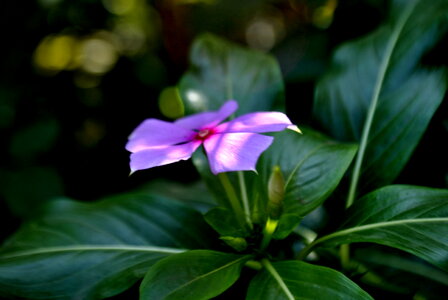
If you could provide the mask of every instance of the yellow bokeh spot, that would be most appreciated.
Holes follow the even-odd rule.
[[[317,27],[324,29],[329,27],[331,24],[333,20],[334,12],[337,6],[337,0],[328,0],[325,4],[325,5],[319,7],[314,11],[313,16],[313,24]]]
[[[113,40],[114,36],[107,32],[99,32],[94,35],[90,37],[85,39],[81,44],[81,68],[88,73],[100,75],[105,73],[112,69],[118,59],[118,55],[117,48]]]
[[[123,15],[127,14],[133,10],[135,8],[136,4],[136,0],[103,0],[102,2],[104,7],[110,12],[117,15]]]
[[[71,70],[77,68],[80,60],[78,60],[79,54],[79,48],[78,41],[75,37],[68,35],[51,35],[44,38],[37,47],[34,53],[34,64],[42,71],[52,73],[56,73],[63,70]]]
[[[158,102],[161,113],[165,116],[169,118],[174,119],[184,116],[184,106],[180,96],[179,91],[177,87],[168,87],[163,90],[159,96],[159,100]]]

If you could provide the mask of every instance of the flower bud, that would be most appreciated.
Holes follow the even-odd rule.
[[[268,202],[267,209],[268,215],[271,219],[278,220],[282,212],[283,206],[283,202],[285,191],[285,182],[281,171],[279,166],[275,166],[273,170],[269,179],[268,186]]]

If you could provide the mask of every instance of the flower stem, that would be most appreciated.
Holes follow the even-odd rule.
[[[237,218],[241,225],[245,227],[245,214],[238,198],[234,188],[228,177],[226,173],[220,173],[217,175],[221,182],[229,200],[231,206]]]
[[[237,173],[241,192],[241,197],[243,205],[245,218],[246,222],[251,230],[253,229],[253,224],[252,224],[250,208],[248,199],[246,186],[244,178],[244,175],[242,171],[238,171]]]
[[[349,244],[344,244],[339,247],[339,251],[341,263],[342,268],[347,270],[350,264],[350,248]]]

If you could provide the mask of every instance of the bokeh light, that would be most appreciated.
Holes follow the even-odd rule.
[[[87,38],[82,41],[81,46],[81,68],[85,71],[89,73],[96,74],[103,74],[107,72],[112,69],[118,59],[118,55],[116,43],[114,40],[114,35],[104,31],[101,31],[92,36]]]
[[[169,118],[174,119],[184,116],[184,106],[182,100],[180,96],[179,89],[176,87],[168,87],[163,89],[159,97],[159,102],[158,100],[160,110],[163,115]]]
[[[34,54],[34,63],[40,72],[51,75],[63,70],[71,70],[79,66],[79,42],[76,37],[64,34],[59,35],[49,35],[42,40],[37,47]]]

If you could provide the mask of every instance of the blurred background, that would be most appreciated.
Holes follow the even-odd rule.
[[[22,220],[34,217],[43,203],[61,196],[88,202],[109,195],[132,190],[155,178],[165,178],[187,183],[199,178],[190,161],[152,169],[129,176],[129,154],[124,148],[128,135],[144,119],[150,117],[170,119],[180,116],[178,111],[169,109],[175,95],[172,89],[188,66],[188,50],[194,38],[200,33],[211,32],[247,47],[273,54],[279,61],[286,85],[286,108],[291,118],[299,124],[312,124],[311,111],[315,82],[325,72],[334,49],[343,42],[359,37],[376,28],[387,16],[388,1],[380,0],[180,0],[35,0],[30,1],[2,1],[0,5],[0,132],[2,144],[0,148],[0,211],[2,240],[16,230]],[[417,150],[408,167],[398,181],[437,187],[446,187],[446,160],[447,146],[438,141],[447,139],[448,125],[445,101],[430,126],[422,144]],[[447,38],[428,57],[428,63],[446,59]],[[430,172],[418,173],[422,169]]]

